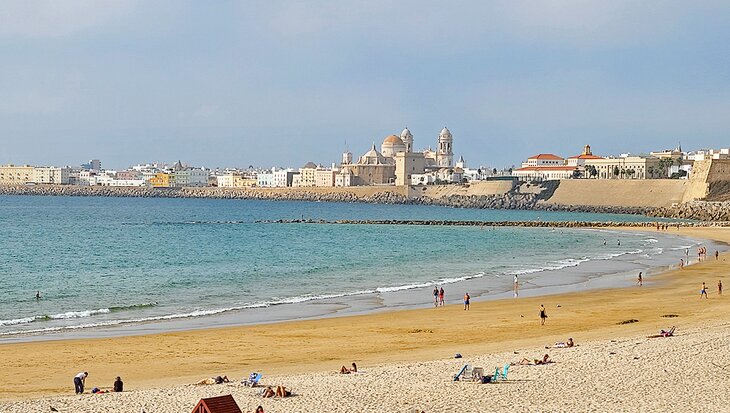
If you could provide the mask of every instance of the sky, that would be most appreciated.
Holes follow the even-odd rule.
[[[275,1],[7,0],[0,3],[0,164],[77,165],[97,157],[106,168],[122,168],[139,163],[177,161],[205,167],[300,166],[309,161],[326,164],[340,160],[346,145],[356,157],[407,125],[413,133],[415,149],[434,147],[440,129],[446,125],[453,134],[455,156],[463,155],[468,166],[506,167],[539,153],[576,156],[589,143],[595,154],[641,153],[674,147],[681,141],[683,149],[730,147],[730,1],[537,0],[473,1]]]

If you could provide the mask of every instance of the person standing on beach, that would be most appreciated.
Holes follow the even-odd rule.
[[[680,260],[679,268],[682,269],[683,269],[684,265],[684,261],[685,260],[681,259]]]
[[[715,259],[718,260],[719,258],[719,252],[717,249],[715,252]]]
[[[518,297],[519,285],[518,277],[515,273],[513,284],[514,284],[513,289],[514,287],[514,296],[515,298]]]
[[[707,299],[708,299],[707,290],[705,282],[703,282],[702,285],[701,293],[701,297],[700,298],[704,297],[703,296]]]
[[[81,372],[74,377],[74,382],[75,392],[78,396],[78,394],[82,394],[84,391],[85,380],[88,375],[88,372]]]
[[[643,281],[642,274],[641,270],[638,275],[638,278],[637,283],[639,286],[643,286]]]
[[[470,302],[470,296],[467,291],[464,296],[464,310],[469,310]]]
[[[439,293],[439,304],[442,306],[444,306],[445,302],[444,301],[444,295],[445,293],[443,287],[441,287]]]
[[[437,307],[439,303],[439,290],[437,286],[435,286],[433,291],[434,301],[434,306]]]
[[[718,295],[722,296],[722,281],[720,280],[718,280]]]
[[[544,325],[546,320],[548,316],[547,317],[546,311],[544,305],[541,304],[540,309],[540,311],[541,325]]]

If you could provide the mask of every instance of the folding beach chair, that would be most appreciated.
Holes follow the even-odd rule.
[[[242,382],[245,386],[254,387],[256,386],[262,377],[261,373],[254,372],[250,374],[249,378],[242,381]]]
[[[454,376],[453,381],[465,381],[472,380],[473,372],[473,366],[466,364],[465,364],[461,369],[458,374]]]

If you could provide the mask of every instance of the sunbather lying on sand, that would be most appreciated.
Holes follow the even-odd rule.
[[[574,347],[574,343],[572,338],[570,338],[566,341],[568,342],[557,342],[551,347],[554,348],[567,348]]]
[[[291,391],[286,389],[286,387],[282,386],[277,386],[276,393],[276,397],[280,397],[282,398],[291,396]]]
[[[261,395],[263,398],[282,397],[280,398],[288,397],[292,395],[291,391],[287,389],[283,386],[277,386],[276,391],[273,390],[271,386],[268,386],[262,390]]]
[[[350,369],[343,365],[340,370],[340,374],[346,374],[353,373],[357,373],[357,367],[355,363],[353,361],[352,366],[352,368]]]
[[[262,397],[265,398],[270,398],[275,396],[275,393],[271,386],[267,386],[266,388],[262,389],[261,394]]]
[[[536,359],[530,360],[526,358],[523,358],[519,363],[519,364],[526,365],[542,365],[550,363],[552,363],[548,354],[545,354],[543,358],[541,359]]]
[[[225,376],[219,376],[215,377],[212,377],[203,379],[193,384],[200,385],[208,385],[217,384],[228,383],[229,379]]]

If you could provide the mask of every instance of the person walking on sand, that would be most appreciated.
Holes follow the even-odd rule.
[[[719,252],[717,249],[715,252],[715,259],[718,260],[719,258]]]
[[[718,295],[722,296],[722,281],[720,280],[718,280],[718,285],[717,283],[718,289]]]
[[[470,296],[467,291],[464,296],[464,310],[469,310],[470,304]]]
[[[78,396],[78,394],[82,394],[84,391],[85,380],[88,375],[88,372],[81,372],[75,376],[74,377],[74,382],[75,392]]]
[[[547,317],[546,311],[544,305],[541,304],[540,309],[540,313],[541,325],[544,325],[546,320],[548,316]]]
[[[444,296],[445,292],[442,286],[439,291],[439,304],[442,306],[444,306],[445,302],[444,301]]]
[[[519,282],[518,277],[515,273],[513,283],[514,292],[514,296],[515,298],[518,297],[519,289]]]
[[[684,261],[685,260],[681,259],[680,260],[679,268],[682,269],[683,269],[684,265]]]
[[[434,301],[434,306],[437,307],[439,302],[438,298],[439,292],[438,288],[439,287],[435,286],[433,291]]]
[[[701,298],[704,296],[706,299],[708,298],[706,285],[704,281],[702,284],[701,295],[700,299]]]
[[[637,283],[639,286],[643,286],[643,281],[642,274],[641,270],[638,275],[638,278]]]

